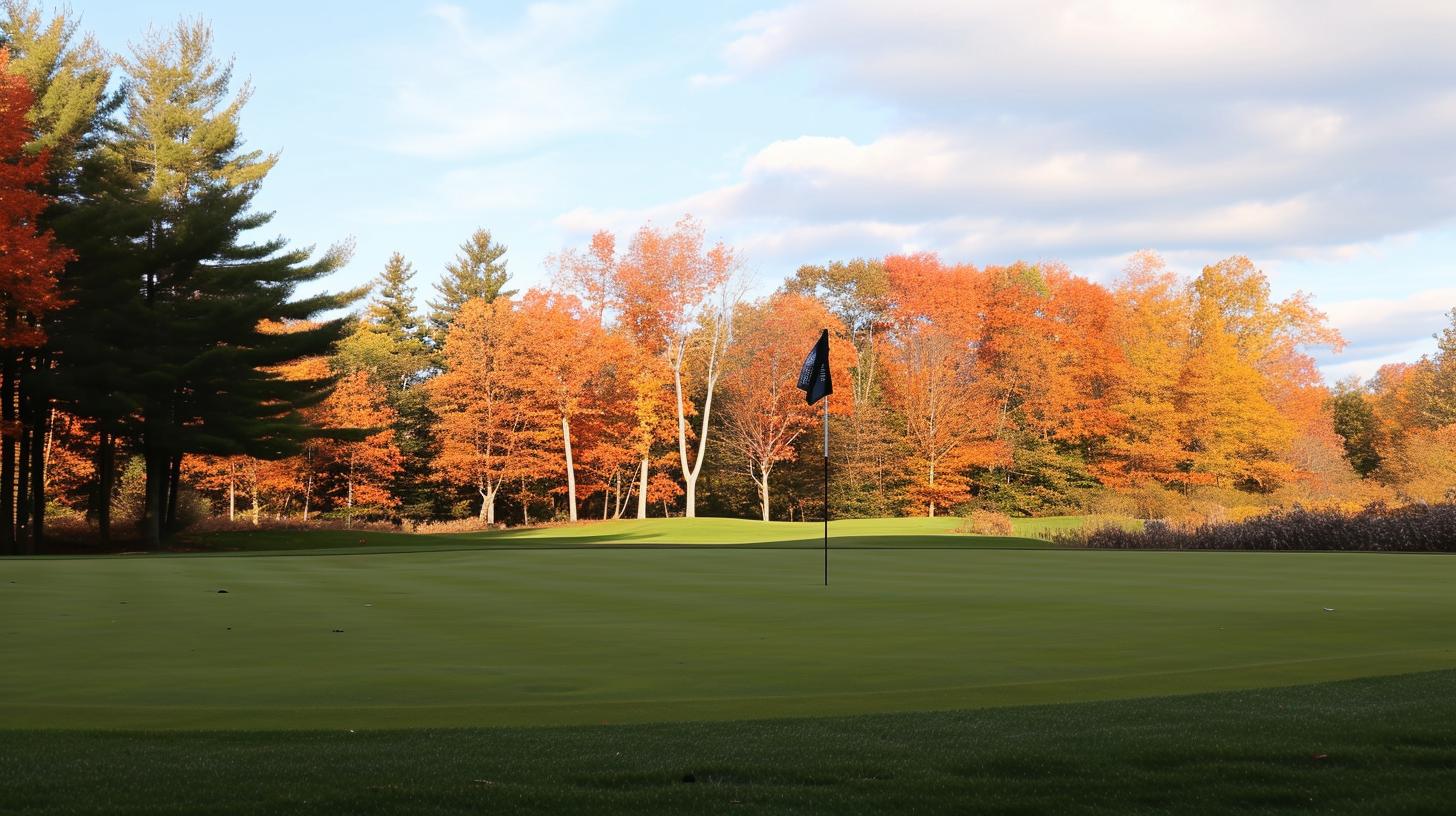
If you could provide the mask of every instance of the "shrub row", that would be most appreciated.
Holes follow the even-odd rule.
[[[1071,532],[1057,538],[1060,543],[1091,548],[1120,549],[1223,550],[1295,551],[1302,550],[1341,551],[1456,552],[1456,503],[1431,505],[1417,504],[1395,507],[1376,504],[1351,514],[1336,510],[1298,508],[1279,510],[1238,522],[1210,523],[1182,527],[1159,521],[1147,521],[1142,531],[1113,526]]]

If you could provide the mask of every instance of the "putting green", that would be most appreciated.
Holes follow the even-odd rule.
[[[819,522],[771,522],[719,518],[657,519],[611,521],[472,532],[417,535],[399,532],[323,530],[304,533],[283,529],[244,530],[196,535],[183,540],[196,548],[226,552],[328,551],[360,553],[534,547],[685,546],[736,546],[820,548],[823,528]],[[958,517],[853,519],[830,522],[832,547],[1045,547],[1053,545],[1038,537],[1073,528],[1084,522],[1081,516],[1014,519],[1012,536],[980,536],[958,532],[964,521]]]
[[[1246,688],[1455,667],[1456,559],[1438,555],[1182,553],[969,549],[858,549],[834,554],[832,587],[821,587],[819,553],[796,549],[508,549],[356,555],[57,558],[0,560],[0,728],[360,728],[735,719],[983,707]]]

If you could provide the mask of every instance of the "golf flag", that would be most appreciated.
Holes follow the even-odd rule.
[[[829,366],[829,339],[828,330],[824,329],[816,343],[804,361],[796,386],[806,392],[806,402],[811,405],[832,394],[832,382]]]
[[[829,582],[828,565],[829,548],[828,543],[829,497],[828,485],[829,471],[829,403],[827,398],[832,394],[832,380],[829,367],[829,338],[828,329],[824,329],[803,364],[796,386],[805,392],[807,404],[811,405],[824,400],[824,517],[824,584],[827,588]]]

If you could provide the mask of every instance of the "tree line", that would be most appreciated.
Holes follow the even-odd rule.
[[[1216,262],[1184,281],[1151,252],[1138,253],[1113,284],[1096,284],[1057,263],[955,264],[925,253],[802,266],[767,297],[746,298],[740,257],[691,217],[620,236],[604,231],[548,260],[548,285],[521,292],[510,289],[505,247],[484,228],[470,236],[421,304],[411,263],[396,252],[368,287],[299,297],[299,286],[326,278],[350,259],[347,243],[321,251],[251,238],[271,217],[251,205],[277,156],[244,147],[239,122],[249,91],[211,51],[211,31],[198,20],[151,33],[119,58],[80,32],[69,11],[46,14],[26,0],[6,0],[0,39],[0,296],[4,301],[0,379],[0,546],[9,550],[41,547],[48,516],[106,540],[120,529],[156,546],[195,517],[423,521],[472,517],[486,523],[706,514],[801,520],[820,514],[816,415],[793,386],[800,361],[823,327],[830,330],[836,392],[830,401],[835,515],[948,514],[979,507],[1021,514],[1108,512],[1149,517],[1237,515],[1272,506],[1443,499],[1456,469],[1456,328],[1443,335],[1437,355],[1328,389],[1309,352],[1343,343],[1305,294],[1274,300],[1265,276],[1243,256]]]
[[[92,467],[86,503],[102,538],[109,537],[115,476],[124,458],[137,457],[144,477],[137,522],[151,544],[178,528],[184,458],[200,453],[271,458],[294,454],[315,432],[303,412],[327,396],[332,378],[286,378],[275,368],[304,356],[324,354],[348,331],[348,319],[314,319],[358,300],[363,291],[297,297],[297,286],[327,277],[348,259],[343,245],[317,253],[279,239],[256,241],[250,237],[272,217],[251,204],[277,156],[245,148],[238,126],[248,87],[233,88],[232,64],[213,57],[209,26],[195,19],[150,32],[124,55],[112,55],[79,29],[71,11],[48,14],[27,0],[6,0],[0,30],[0,186],[0,241],[3,251],[4,356],[0,363],[0,549],[34,549],[43,542],[46,512],[63,502],[51,468],[59,431],[83,438]],[[291,326],[289,331],[265,331],[270,324]]]

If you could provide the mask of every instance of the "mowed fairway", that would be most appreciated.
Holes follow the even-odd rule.
[[[1114,552],[904,547],[835,552],[831,587],[821,587],[819,552],[792,548],[525,548],[401,552],[0,560],[0,728],[354,729],[723,720],[976,708],[1262,687],[1456,667],[1456,558],[1422,555]]]
[[[267,529],[206,534],[186,538],[183,543],[200,549],[227,552],[292,552],[325,550],[352,553],[415,552],[469,549],[636,546],[641,547],[720,546],[819,549],[824,528],[817,522],[767,522],[720,518],[615,520],[611,521],[473,532],[418,535],[397,532],[321,530],[300,535],[297,531]],[[830,522],[831,534],[835,548],[1033,547],[1044,548],[1051,545],[1039,538],[1082,525],[1083,517],[1065,516],[1014,520],[1012,536],[972,536],[958,532],[964,521],[955,517],[870,519],[853,519]]]

